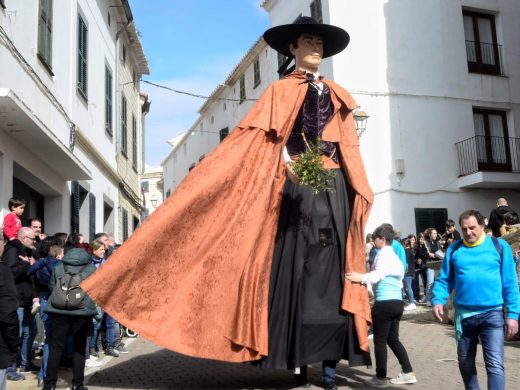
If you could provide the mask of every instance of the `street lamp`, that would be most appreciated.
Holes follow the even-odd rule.
[[[369,117],[364,111],[360,110],[359,106],[354,112],[354,117],[356,130],[359,138],[361,136],[366,129],[366,124]]]
[[[157,199],[155,195],[153,195],[150,202],[151,202],[152,207],[155,208],[156,208],[157,204]]]

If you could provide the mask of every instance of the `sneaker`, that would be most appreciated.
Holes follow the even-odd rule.
[[[93,356],[97,358],[98,356],[99,358],[99,353],[97,352],[95,348],[91,348],[90,350],[89,348],[89,355],[92,357]]]
[[[69,388],[69,386],[67,382],[61,378],[58,378],[55,386],[54,387],[55,389],[62,388]],[[37,386],[38,388],[42,388],[44,385],[44,379],[42,378],[38,378],[37,381]]]
[[[416,309],[416,305],[413,303],[411,303],[404,307],[404,311],[409,311],[414,310]]]
[[[24,366],[20,366],[19,371],[21,373],[26,373],[30,372],[39,371],[40,369],[41,368],[31,363],[27,364],[29,365]]]
[[[303,388],[310,388],[311,386],[311,384],[306,375],[298,374],[294,374],[294,378],[298,387]]]
[[[335,382],[333,381],[329,382],[323,382],[322,385],[325,390],[337,390],[338,388]]]
[[[102,365],[102,363],[94,359],[90,359],[90,358],[85,361],[85,367],[91,367],[89,368],[98,367]]]
[[[7,380],[14,381],[20,381],[25,380],[25,376],[23,374],[17,373],[15,369],[11,367],[10,366],[7,370],[6,376]]]
[[[374,387],[384,388],[388,387],[388,380],[385,378],[381,379],[376,376],[374,377],[368,381],[364,382],[369,386]]]
[[[119,357],[119,352],[113,348],[107,348],[104,352],[105,355],[115,357]]]
[[[426,302],[426,297],[424,296],[417,302],[421,304],[427,303]]]
[[[396,378],[390,380],[390,383],[398,385],[401,384],[413,384],[417,382],[416,376],[413,372],[409,373],[406,373],[400,372]]]
[[[122,344],[120,344],[114,349],[120,354],[127,354],[129,353],[127,349],[124,345],[124,344],[120,343]]]

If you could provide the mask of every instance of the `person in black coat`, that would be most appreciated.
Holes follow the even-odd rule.
[[[493,236],[497,237],[501,237],[500,228],[503,224],[503,218],[506,213],[510,212],[518,215],[508,204],[506,198],[499,198],[497,201],[497,207],[491,211],[487,227],[493,230]]]
[[[32,280],[28,274],[28,270],[34,261],[32,257],[32,250],[34,249],[35,235],[32,229],[23,226],[18,233],[18,238],[8,241],[5,247],[2,260],[10,270],[14,279],[19,305],[17,311],[19,320],[21,325],[22,343],[20,353],[20,371],[25,371],[34,369],[30,361],[32,344],[35,336],[35,324],[34,317],[31,313],[31,307],[33,303],[34,291]]]
[[[7,374],[7,369],[12,368],[16,358],[20,339],[19,332],[19,323],[17,314],[18,304],[18,299],[13,276],[8,266],[4,261],[0,261],[0,388],[5,390],[6,386],[5,382]],[[0,240],[0,260],[4,249],[3,240]]]

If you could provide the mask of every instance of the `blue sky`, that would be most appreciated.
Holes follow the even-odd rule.
[[[130,4],[149,64],[152,74],[143,76],[144,79],[180,90],[207,95],[220,83],[224,80],[242,57],[258,38],[270,26],[267,12],[259,7],[263,0],[129,0]],[[143,83],[141,87],[142,92],[147,93],[152,102],[150,112],[146,118],[146,139],[145,160],[148,165],[159,165],[172,148],[165,142],[190,127],[197,117],[197,110],[205,101],[201,99],[172,93]]]

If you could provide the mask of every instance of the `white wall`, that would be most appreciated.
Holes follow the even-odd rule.
[[[30,67],[59,102],[72,122],[78,126],[108,163],[115,170],[115,149],[113,141],[105,133],[104,103],[105,63],[115,63],[115,29],[118,19],[113,17],[110,29],[105,22],[109,5],[101,1],[94,2],[85,0],[53,2],[52,76],[37,57],[38,39],[38,1],[7,1],[5,10],[0,9],[0,24]],[[45,227],[48,232],[70,231],[70,188],[62,172],[49,168],[47,162],[54,157],[50,154],[44,159],[36,158],[29,149],[2,131],[0,137],[1,172],[0,177],[0,200],[2,208],[6,212],[7,199],[12,196],[13,165],[17,164],[38,179],[28,183],[44,195]],[[0,44],[0,88],[10,88],[20,99],[27,110],[36,118],[38,125],[52,133],[57,143],[69,146],[70,127],[65,115],[61,114],[46,93],[7,49],[5,45]],[[93,178],[89,183],[90,190],[96,197],[96,230],[100,232],[103,228],[103,196],[112,199],[117,208],[117,186],[95,158],[76,144],[74,154],[90,172]],[[78,94],[76,88],[76,77],[78,13],[82,14],[88,27],[88,102],[84,101]]]

